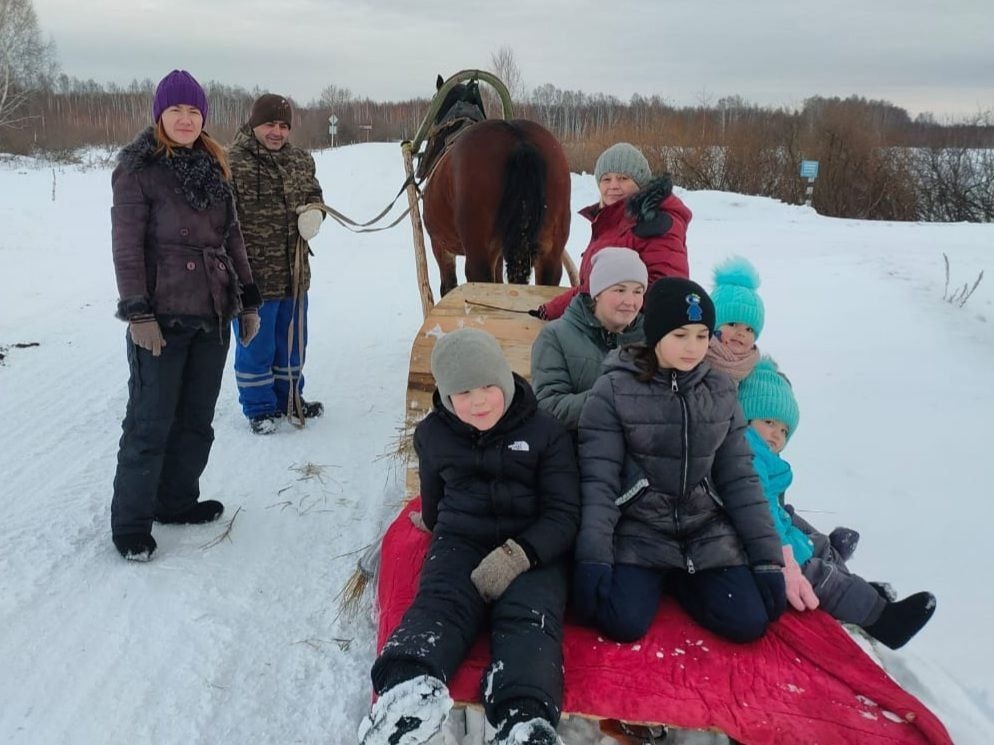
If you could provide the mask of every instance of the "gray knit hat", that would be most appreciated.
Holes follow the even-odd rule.
[[[619,142],[606,149],[597,159],[594,172],[595,177],[598,183],[605,173],[618,173],[628,176],[641,188],[647,185],[652,179],[652,174],[647,159],[637,148],[627,142]]]
[[[604,290],[616,284],[627,281],[639,282],[644,288],[648,286],[648,271],[638,253],[631,249],[618,247],[606,247],[597,251],[592,258],[592,268],[589,280],[589,295],[594,298]]]
[[[465,392],[481,386],[497,385],[504,394],[504,412],[508,409],[514,397],[515,385],[512,371],[496,339],[487,332],[473,328],[462,328],[446,334],[437,341],[432,351],[430,365],[444,407],[454,413],[451,398],[453,394]]]

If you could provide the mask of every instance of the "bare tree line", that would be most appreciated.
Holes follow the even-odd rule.
[[[690,189],[711,189],[771,197],[792,203],[802,203],[806,184],[797,174],[801,160],[819,160],[820,172],[814,190],[813,205],[820,214],[871,219],[955,221],[994,221],[994,118],[990,113],[960,124],[940,124],[928,113],[912,120],[905,110],[885,101],[811,97],[799,111],[756,106],[736,96],[712,100],[703,95],[696,106],[675,107],[657,96],[634,95],[627,102],[606,94],[561,89],[548,82],[528,91],[509,47],[502,47],[491,55],[491,70],[505,81],[515,103],[515,115],[543,123],[562,141],[572,170],[590,172],[599,153],[616,141],[629,141],[643,150],[655,172],[669,171],[677,184]],[[42,42],[30,0],[0,0],[0,151],[71,159],[80,148],[98,146],[116,149],[149,124],[154,81],[144,80],[122,86],[81,80],[57,73],[54,46]],[[414,135],[430,103],[433,80],[426,80],[426,97],[396,102],[377,102],[336,84],[327,85],[318,99],[305,103],[295,101],[294,141],[313,150],[329,146],[328,117],[337,117],[336,145],[409,139]],[[205,85],[212,106],[207,129],[224,143],[247,119],[252,100],[260,93],[211,81]],[[501,115],[496,97],[487,97],[489,115]]]

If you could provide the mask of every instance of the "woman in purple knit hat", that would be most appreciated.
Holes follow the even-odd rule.
[[[224,149],[202,129],[210,111],[205,91],[189,72],[175,69],[158,83],[151,109],[152,125],[121,151],[112,178],[112,250],[118,290],[117,316],[128,323],[126,347],[130,373],[129,398],[120,442],[111,511],[112,542],[124,559],[148,561],[157,547],[151,532],[153,522],[196,525],[216,520],[224,510],[219,500],[200,500],[199,478],[206,465],[214,436],[212,423],[230,338],[230,320],[239,316],[242,344],[247,344],[259,329],[259,294],[254,284],[236,214]]]

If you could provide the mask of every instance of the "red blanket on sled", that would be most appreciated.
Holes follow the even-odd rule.
[[[770,627],[763,639],[743,646],[726,642],[696,625],[674,601],[664,600],[647,636],[636,643],[620,644],[608,641],[589,628],[567,623],[564,644],[565,686],[563,712],[635,722],[663,723],[686,728],[715,728],[745,744],[831,743],[860,745],[952,743],[944,727],[924,705],[902,689],[858,647],[838,623],[823,612],[788,613]],[[382,646],[415,596],[420,569],[431,537],[412,526],[405,513],[420,508],[416,499],[394,520],[383,541],[378,588],[379,617],[378,648]],[[490,657],[486,634],[481,634],[449,685],[453,700],[479,702],[479,682]]]

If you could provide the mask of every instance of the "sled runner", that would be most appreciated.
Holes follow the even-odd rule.
[[[648,634],[636,643],[616,643],[599,636],[597,630],[567,622],[564,644],[565,687],[562,716],[677,728],[718,730],[738,742],[759,744],[834,743],[860,745],[943,744],[952,742],[942,724],[923,704],[899,687],[847,634],[841,625],[821,611],[785,613],[759,641],[743,645],[730,643],[698,627],[671,598],[663,600]],[[412,344],[405,425],[409,432],[430,409],[434,386],[429,365],[431,349],[438,336],[466,325],[481,328],[497,337],[514,371],[529,378],[531,344],[543,323],[526,313],[561,291],[550,287],[466,284],[453,291],[432,309]],[[407,472],[407,496],[411,499],[388,529],[382,544],[377,592],[379,649],[416,595],[419,571],[431,537],[413,526],[406,513],[419,509],[417,463],[411,462]],[[451,697],[464,705],[480,702],[480,679],[489,661],[488,636],[482,633],[449,685]]]

